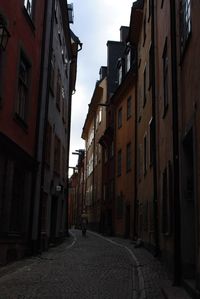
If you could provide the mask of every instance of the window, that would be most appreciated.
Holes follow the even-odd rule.
[[[45,151],[45,161],[49,166],[50,164],[51,154],[51,150],[52,134],[52,128],[49,122],[47,124],[46,138]]]
[[[122,81],[122,64],[120,63],[118,70],[118,84],[120,85]]]
[[[92,154],[89,159],[88,164],[88,175],[89,177],[92,172],[93,172],[94,168],[94,163],[93,154]]]
[[[163,59],[163,116],[165,116],[168,106],[168,54],[167,43],[167,39],[166,37],[165,45],[164,47],[162,59]]]
[[[123,210],[124,208],[123,195],[121,191],[117,197],[117,218],[119,219],[123,217]]]
[[[148,21],[150,19],[152,12],[153,7],[152,6],[152,0],[148,0]]]
[[[62,175],[63,179],[65,179],[66,173],[66,158],[65,149],[63,145],[62,147]]]
[[[65,105],[66,107],[65,102],[65,91],[63,85],[61,90],[62,100],[62,119],[65,124],[66,120],[66,117],[65,112],[66,114],[66,110]]]
[[[149,163],[151,167],[153,164],[153,160],[154,144],[154,132],[153,119],[151,119],[149,123],[149,140],[150,138],[149,143]]]
[[[95,121],[95,130],[97,131],[98,130],[99,122],[99,114],[98,113],[94,116],[96,116]]]
[[[54,95],[54,91],[55,79],[55,55],[52,50],[51,60],[51,64],[50,75],[50,89],[53,95]]]
[[[146,38],[146,15],[144,16],[143,25],[143,46],[144,46]]]
[[[126,71],[128,72],[130,70],[131,64],[131,50],[129,49],[126,56]]]
[[[16,113],[19,118],[25,122],[26,120],[28,105],[28,96],[29,80],[30,66],[25,58],[23,54],[21,54],[19,67],[18,84],[18,94],[16,108]]]
[[[152,84],[153,76],[153,48],[151,44],[149,51],[149,84],[148,88],[150,89]]]
[[[60,106],[61,92],[61,77],[60,72],[58,69],[57,80],[57,85],[56,100],[56,105],[59,111],[60,111]]]
[[[145,106],[146,102],[146,65],[144,70],[143,77],[143,108]]]
[[[139,181],[141,179],[142,169],[142,144],[139,144],[137,151],[137,173]]]
[[[112,141],[110,148],[110,158],[113,158],[114,156],[114,142]]]
[[[57,24],[58,22],[58,0],[55,0],[55,5],[54,9],[55,13],[55,18]]]
[[[118,151],[117,164],[117,175],[120,176],[121,176],[121,168],[122,164],[121,166],[122,162],[122,151],[120,150]]]
[[[131,116],[131,98],[130,96],[127,100],[127,118],[128,120]]]
[[[128,173],[131,169],[131,143],[129,143],[128,145],[127,143],[126,156],[126,170]]]
[[[191,32],[191,0],[183,0],[181,1],[180,18],[180,26],[181,30],[180,34],[181,38],[181,53],[183,53],[185,46]]]
[[[60,174],[60,159],[61,143],[59,138],[55,135],[54,146],[54,171],[58,174]]]
[[[33,13],[33,1],[31,0],[24,0],[24,7],[25,7],[28,14],[32,19]]]
[[[140,85],[139,87],[137,101],[137,108],[138,122],[140,122],[142,115],[142,109],[143,103],[142,105],[143,100],[142,95],[142,88]]]
[[[146,175],[147,171],[147,136],[146,133],[144,137],[143,150],[143,162],[144,164],[143,163],[144,169],[144,175]]]
[[[121,128],[122,126],[122,109],[121,107],[118,111],[118,128]]]
[[[99,112],[99,118],[98,116],[99,124],[100,124],[102,120],[102,107],[100,107]]]

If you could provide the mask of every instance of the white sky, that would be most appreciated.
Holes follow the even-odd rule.
[[[99,79],[99,70],[101,66],[106,66],[107,60],[107,41],[109,40],[120,41],[120,32],[119,30],[121,26],[129,26],[131,10],[132,4],[135,0],[72,0],[74,8],[74,24],[71,24],[71,29],[79,38],[83,45],[83,49],[78,54],[77,78],[76,87],[76,92],[72,98],[72,118],[71,133],[70,156],[69,166],[76,166],[78,158],[78,156],[71,153],[76,150],[84,148],[84,142],[81,138],[82,131],[87,113],[89,104],[94,90],[96,81]],[[73,171],[69,170],[69,174],[71,175]]]

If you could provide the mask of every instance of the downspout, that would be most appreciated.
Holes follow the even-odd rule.
[[[93,167],[92,182],[93,186],[92,191],[92,204],[94,210],[95,207],[95,201],[94,203],[95,197],[95,187],[94,189],[95,183],[95,153],[96,137],[96,110],[94,113],[94,135],[93,150]],[[95,219],[97,219],[96,217],[96,212],[95,214]],[[96,211],[97,213],[97,205],[96,207]]]
[[[35,160],[38,164],[39,163],[37,155],[38,155],[39,136],[40,126],[40,113],[42,102],[39,101],[39,100],[42,96],[43,77],[44,73],[44,56],[45,48],[46,30],[47,8],[48,0],[45,1],[44,10],[43,28],[42,39],[41,57],[40,70],[39,88],[38,101],[37,118],[36,125],[36,139],[34,152]],[[29,230],[29,242],[32,254],[34,253],[36,249],[34,244],[33,243],[33,238],[32,234],[33,230],[34,208],[34,204],[35,194],[34,190],[36,190],[36,177],[38,177],[39,165],[36,171],[37,171],[37,175],[35,175],[32,181],[33,182],[32,189],[32,194],[30,208]]]
[[[173,153],[174,175],[174,192],[173,196],[174,200],[174,284],[179,286],[181,279],[181,238],[180,233],[181,235],[180,218],[180,197],[179,174],[179,136],[178,107],[177,72],[177,55],[176,32],[176,5],[175,0],[170,0],[170,23],[171,45],[172,69],[172,119],[173,125],[172,123],[173,131]]]
[[[70,142],[71,124],[71,112],[72,94],[71,88],[70,86],[69,99],[69,113],[67,127],[68,125],[68,130],[67,147],[67,159],[66,163],[67,173],[68,175],[69,163],[69,156]],[[69,192],[69,179],[67,174],[66,194],[66,213],[67,217],[66,222],[66,235],[69,236],[69,227],[68,218],[69,212],[68,208]],[[70,67],[71,69],[71,66]],[[71,74],[71,71],[70,72]]]
[[[138,212],[139,214],[138,208],[139,210],[138,204],[139,200],[138,199],[138,190],[137,186],[138,172],[138,162],[137,160],[138,152],[137,144],[138,146],[137,139],[137,125],[138,121],[137,120],[138,116],[137,111],[138,107],[137,106],[137,89],[138,75],[136,75],[135,84],[135,153],[134,157],[135,161],[135,174],[134,183],[135,187],[134,198],[134,210],[133,229],[133,238],[135,241],[138,237]]]
[[[160,251],[159,234],[158,208],[157,179],[157,145],[156,130],[157,126],[156,121],[156,99],[157,101],[156,94],[156,59],[155,50],[156,42],[155,31],[157,27],[155,12],[157,8],[157,6],[156,8],[157,2],[153,0],[152,1],[152,19],[151,28],[152,50],[152,110],[153,132],[153,182],[154,197],[153,199],[154,221],[154,229],[155,235],[154,233],[155,251],[155,256],[159,255]]]
[[[46,136],[45,132],[46,132],[48,120],[49,97],[50,80],[51,60],[52,53],[53,35],[54,15],[54,8],[55,0],[52,0],[51,22],[50,33],[49,47],[50,47],[48,59],[48,63],[47,80],[47,84],[46,91],[47,89],[46,96],[45,105],[44,124],[42,149],[42,153],[41,172],[41,181],[40,196],[39,207],[38,226],[38,239],[37,241],[39,250],[41,250],[41,234],[42,218],[41,220],[42,214],[42,210],[43,200],[42,200],[44,184],[45,164],[45,152]]]

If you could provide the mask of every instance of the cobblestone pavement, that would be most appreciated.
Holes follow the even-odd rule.
[[[41,257],[36,257],[19,262],[0,270],[0,299],[87,299],[105,299],[137,299],[137,292],[139,285],[136,262],[134,258],[124,245],[117,245],[113,240],[109,241],[102,237],[89,232],[86,237],[82,237],[80,230],[73,230],[74,242],[71,237],[71,244],[68,240],[59,246],[50,250],[46,253],[41,255]]]
[[[148,251],[144,247],[135,248],[135,244],[131,240],[114,237],[108,239],[112,240],[124,246],[124,248],[128,248],[133,254],[135,258],[136,262],[137,273],[139,278],[139,298],[142,299],[192,299],[189,295],[181,286],[177,287],[172,286],[172,282],[169,277],[163,264]]]

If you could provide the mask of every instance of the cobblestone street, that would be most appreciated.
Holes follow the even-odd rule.
[[[114,242],[110,242],[104,238],[88,231],[87,237],[82,237],[80,230],[72,230],[73,238],[72,237],[64,243],[44,254],[40,257],[36,257],[16,263],[1,270],[0,275],[0,299],[25,299],[36,298],[46,299],[67,298],[71,299],[96,298],[117,298],[122,299],[137,298],[138,284],[134,259],[123,245],[118,245]]]

